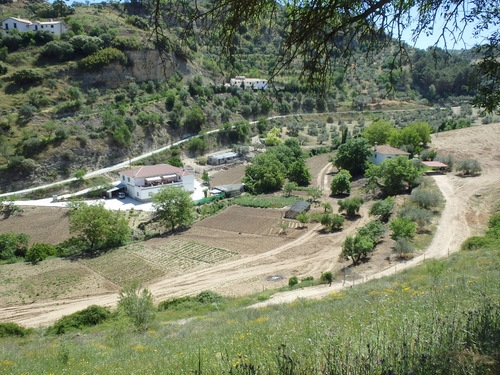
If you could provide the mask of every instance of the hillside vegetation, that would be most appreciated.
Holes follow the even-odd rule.
[[[497,247],[479,246],[473,250],[460,252],[443,261],[433,260],[404,273],[369,282],[352,289],[333,291],[327,299],[320,301],[298,301],[292,304],[258,309],[240,309],[258,299],[265,299],[268,293],[235,300],[227,299],[206,291],[197,297],[172,300],[160,304],[162,312],[155,312],[156,319],[151,321],[151,310],[145,305],[130,316],[126,312],[109,314],[106,310],[87,309],[84,315],[64,318],[45,333],[35,335],[11,328],[12,332],[25,338],[3,338],[0,343],[3,355],[0,368],[4,373],[44,372],[78,374],[84,372],[95,372],[111,374],[136,373],[166,373],[295,374],[328,373],[355,374],[407,373],[422,374],[494,374],[499,368],[500,317],[498,272],[500,255]],[[145,325],[135,325],[139,331],[131,327],[127,316],[144,318]],[[135,295],[142,301],[148,301],[147,292]],[[84,330],[75,335],[73,326]],[[81,327],[103,322],[94,328]],[[175,321],[180,317],[194,317],[181,321]],[[67,332],[56,337],[55,332]]]
[[[353,52],[359,54],[357,68],[348,72],[340,69],[332,76],[332,88],[323,96],[309,91],[298,81],[299,71],[291,67],[275,77],[273,89],[263,92],[224,87],[231,77],[242,75],[249,77],[268,78],[275,59],[280,35],[279,30],[265,29],[265,25],[254,25],[266,34],[262,40],[254,28],[241,27],[236,43],[238,48],[231,64],[218,56],[217,40],[194,38],[181,45],[182,29],[174,20],[166,20],[165,31],[169,37],[168,46],[151,37],[151,27],[147,13],[118,3],[65,6],[61,9],[46,2],[22,2],[0,5],[1,17],[18,16],[33,19],[61,16],[71,30],[60,36],[37,32],[0,34],[0,98],[2,105],[0,116],[0,169],[2,191],[8,191],[72,176],[79,169],[88,171],[120,161],[190,135],[220,127],[227,122],[256,119],[274,114],[307,113],[325,113],[383,108],[385,99],[395,100],[396,108],[419,105],[468,103],[473,93],[467,84],[472,76],[471,58],[464,59],[457,54],[449,56],[443,51],[414,51],[411,56],[414,69],[392,70],[391,50],[384,51],[370,59],[365,58],[361,47]],[[192,155],[201,154],[214,147],[239,143],[249,143],[248,136],[205,137],[199,144],[185,146],[184,152]],[[436,128],[452,113],[445,111],[436,124]],[[252,128],[252,135],[262,132],[265,128]],[[464,118],[473,114],[466,104]],[[318,142],[328,142],[324,135]],[[166,160],[177,155],[164,155]]]

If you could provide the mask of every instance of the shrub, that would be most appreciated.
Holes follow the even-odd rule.
[[[416,228],[416,223],[407,218],[398,218],[390,221],[389,226],[392,231],[391,238],[395,240],[399,238],[404,238],[411,239],[415,236]]]
[[[354,216],[359,213],[360,208],[361,206],[364,202],[363,198],[359,197],[354,197],[352,198],[348,198],[341,200],[338,201],[339,207],[339,212],[346,211],[347,216]]]
[[[292,287],[298,284],[299,280],[298,282],[298,278],[297,276],[293,276],[289,278],[288,283],[289,287]]]
[[[40,243],[36,243],[28,250],[25,257],[26,261],[33,262],[37,262],[42,261],[48,257],[52,256],[57,254],[56,248],[50,244]]]
[[[394,245],[394,252],[398,254],[399,257],[404,257],[412,253],[413,253],[414,249],[413,243],[406,238],[401,238],[397,239]]]
[[[0,338],[8,337],[12,336],[23,337],[28,335],[34,332],[34,330],[30,328],[25,328],[15,323],[0,323]]]
[[[379,200],[374,203],[370,209],[369,214],[373,216],[380,216],[381,220],[386,222],[391,214],[394,206],[394,198],[390,197],[387,197],[387,198],[383,200]]]
[[[224,302],[224,297],[214,292],[210,291],[202,291],[196,296],[189,296],[171,299],[164,301],[160,302],[158,306],[158,311],[173,310],[191,309],[197,306],[215,304]]]
[[[40,55],[47,58],[51,58],[56,59],[60,61],[65,61],[69,60],[73,57],[74,53],[74,48],[69,42],[63,41],[57,40],[59,41],[52,41],[46,44],[41,51]]]
[[[108,309],[101,306],[92,305],[85,309],[63,317],[56,322],[53,326],[48,329],[48,334],[63,334],[71,330],[78,330],[82,328],[98,325],[108,319],[112,315]]]
[[[0,76],[6,74],[8,72],[8,68],[4,65],[0,63]]]
[[[125,65],[128,64],[128,60],[125,54],[121,51],[115,48],[105,48],[84,58],[78,63],[78,67],[83,70],[90,71],[100,71],[103,67],[115,62]]]
[[[472,236],[463,242],[461,246],[461,250],[476,250],[487,247],[488,245],[491,241],[486,237],[476,236]]]
[[[209,304],[220,303],[224,301],[224,297],[223,297],[219,294],[209,290],[205,291],[201,291],[195,298],[195,301],[201,304]]]
[[[26,254],[27,248],[29,241],[29,235],[22,233],[15,233],[11,232],[9,233],[5,233],[0,235],[0,260],[7,260],[16,257],[24,257]]]
[[[340,170],[333,178],[331,184],[331,193],[332,195],[343,194],[350,194],[351,188],[351,182],[350,184],[351,174],[346,170]]]
[[[341,230],[343,226],[345,219],[341,216],[337,214],[332,214],[327,212],[323,214],[322,214],[320,219],[320,223],[325,226],[327,230],[332,231],[337,230]]]
[[[323,273],[322,274],[320,278],[320,282],[324,284],[328,283],[328,284],[332,285],[330,284],[332,283],[334,278],[332,272],[328,271]]]
[[[459,161],[456,166],[456,170],[461,172],[465,175],[476,175],[481,173],[482,169],[482,168],[478,160],[474,159],[464,159],[466,160]]]
[[[379,221],[375,220],[368,222],[365,226],[358,228],[357,232],[360,236],[364,236],[370,238],[370,239],[374,244],[378,243],[380,238],[385,231],[386,229],[384,225]]]
[[[433,189],[429,189],[417,188],[412,191],[411,196],[411,201],[418,205],[420,207],[424,209],[429,209],[438,206],[441,202],[441,196],[439,192]]]
[[[133,282],[122,289],[119,294],[118,309],[123,312],[129,318],[136,328],[137,330],[142,331],[147,330],[155,318],[155,310],[153,304],[153,297],[149,290],[145,288],[141,290],[138,282]]]
[[[398,217],[407,219],[413,221],[417,223],[419,227],[423,227],[431,222],[433,217],[432,213],[422,208],[416,207],[412,205],[406,204],[398,212]]]
[[[44,75],[40,72],[35,70],[29,69],[22,69],[12,74],[12,81],[17,84],[20,85],[27,85],[38,84],[42,82],[44,78]]]

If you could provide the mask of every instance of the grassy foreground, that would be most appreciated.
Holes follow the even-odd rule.
[[[60,336],[45,336],[42,332],[22,338],[5,338],[0,341],[0,374],[286,374],[497,374],[500,368],[500,249],[459,252],[444,261],[430,261],[416,268],[391,277],[373,281],[341,292],[332,292],[329,298],[319,301],[304,301],[261,309],[226,308],[222,311],[212,311],[182,324],[169,322],[169,313],[158,313],[154,328],[144,333],[133,332],[127,320],[114,320],[84,331]]]

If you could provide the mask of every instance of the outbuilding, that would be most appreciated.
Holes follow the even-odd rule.
[[[310,210],[311,203],[310,203],[306,201],[299,201],[295,203],[291,206],[291,207],[285,214],[285,218],[291,219],[295,219],[300,213],[307,212]]]
[[[225,164],[229,162],[238,158],[238,154],[234,152],[224,152],[226,153],[222,153],[208,156],[207,159],[207,163],[211,165],[218,165]]]

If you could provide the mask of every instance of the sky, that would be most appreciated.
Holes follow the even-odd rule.
[[[474,37],[473,32],[475,28],[471,25],[467,26],[463,34],[463,40],[455,42],[450,34],[446,34],[446,46],[443,38],[440,38],[444,22],[442,18],[438,18],[434,26],[434,33],[430,35],[425,35],[423,32],[416,41],[413,41],[412,36],[412,30],[416,25],[409,25],[403,32],[402,39],[411,46],[416,48],[423,49],[436,45],[441,48],[446,48],[451,50],[456,49],[466,49],[471,48],[475,45],[484,43],[488,34],[492,34],[494,32],[487,33],[479,37]],[[67,4],[71,4],[75,1],[83,3],[88,2],[85,0],[65,0]],[[89,3],[99,3],[103,0],[88,0]],[[416,11],[412,11],[412,16],[416,15]],[[53,0],[48,1],[53,2]]]

